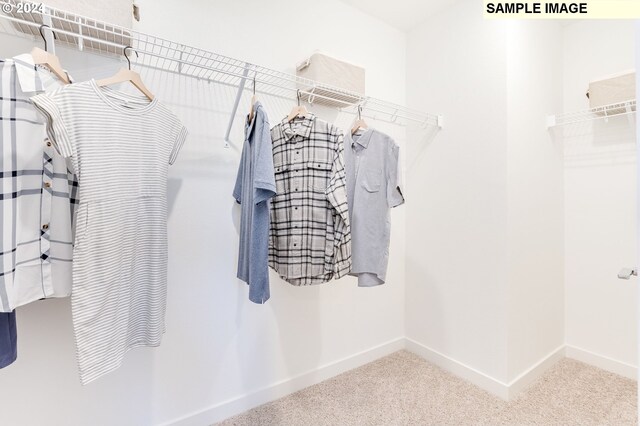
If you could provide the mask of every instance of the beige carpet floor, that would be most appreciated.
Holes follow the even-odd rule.
[[[222,422],[222,426],[309,425],[512,425],[637,425],[637,382],[570,359],[560,361],[535,383],[512,401],[506,402],[406,351],[401,351],[374,362]]]

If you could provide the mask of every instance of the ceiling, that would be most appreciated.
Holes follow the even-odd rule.
[[[387,23],[401,30],[406,31],[410,30],[431,16],[447,6],[456,2],[458,0],[397,0],[393,1],[385,0],[341,0],[341,1],[354,7],[363,12],[378,18]]]

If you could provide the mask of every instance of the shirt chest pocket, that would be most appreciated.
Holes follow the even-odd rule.
[[[372,193],[379,192],[381,187],[382,175],[381,170],[365,170],[362,180],[362,187],[368,192]]]
[[[319,192],[325,192],[329,184],[331,176],[332,164],[324,161],[317,161],[313,162],[307,162],[305,172],[308,177],[308,185],[309,189]]]

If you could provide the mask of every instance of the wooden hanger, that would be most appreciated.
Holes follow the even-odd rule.
[[[43,32],[44,27],[51,29],[48,25],[41,25],[39,30],[45,45],[45,51],[35,46],[30,53],[33,59],[35,65],[42,65],[46,67],[61,81],[66,84],[70,84],[70,80],[67,74],[62,67],[59,58],[55,55],[49,52],[47,48],[47,41]],[[56,35],[52,29],[52,33],[55,39]]]
[[[358,118],[355,122],[354,125],[351,130],[351,134],[353,135],[360,129],[368,129],[368,125],[361,115],[362,109],[362,105],[358,105]]]
[[[301,98],[301,94],[299,88],[297,91],[297,105],[292,109],[290,113],[287,117],[287,121],[289,122],[293,120],[294,118],[299,117],[305,117],[310,114],[309,113],[305,106],[300,103]]]
[[[130,82],[151,101],[154,99],[154,95],[150,91],[144,84],[140,75],[131,69],[131,63],[127,54],[127,49],[134,49],[130,46],[126,46],[123,51],[128,63],[128,69],[122,68],[114,75],[96,82],[98,86],[102,87],[126,82]],[[134,51],[138,57],[138,53],[134,50]]]

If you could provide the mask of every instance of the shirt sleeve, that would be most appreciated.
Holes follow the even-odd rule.
[[[241,155],[241,158],[239,166],[233,191],[233,196],[238,204],[242,204],[241,201],[243,192],[242,179],[244,175],[245,161],[245,154],[244,149],[246,149],[246,146],[243,146],[243,151]]]
[[[336,150],[332,164],[332,168],[330,181],[327,191],[327,197],[334,210],[334,277],[339,278],[348,274],[351,270],[352,261],[351,258],[351,238],[346,189],[346,176],[344,162],[344,149],[343,134],[337,136]]]
[[[386,191],[388,204],[391,209],[404,203],[405,201],[403,193],[402,170],[402,165],[399,147],[396,143],[392,141],[388,161],[388,167],[387,186]]]
[[[263,113],[259,111],[255,119],[259,121],[256,130],[257,145],[254,174],[254,203],[258,204],[271,198],[276,194],[276,188],[271,135],[269,123]]]
[[[69,136],[63,115],[58,105],[58,101],[59,89],[48,94],[44,93],[30,98],[36,109],[42,113],[46,120],[46,128],[47,134],[54,147],[61,156],[65,158],[70,158],[73,154],[73,150],[71,140]]]
[[[169,165],[173,165],[176,160],[179,153],[188,135],[188,129],[184,125],[180,124],[180,129],[176,138],[173,145],[169,160]]]

